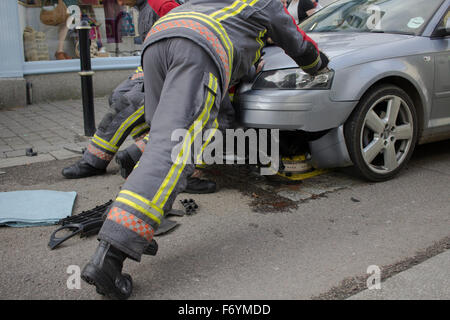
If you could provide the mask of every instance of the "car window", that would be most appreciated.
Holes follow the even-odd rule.
[[[444,17],[440,24],[441,27],[445,27],[450,19],[450,8],[449,10],[448,8],[447,13]]]
[[[301,24],[300,27],[308,32],[381,32],[392,33],[413,34],[417,35],[421,33],[438,8],[442,5],[443,0],[407,0],[339,0],[321,10]]]
[[[446,13],[444,13],[442,18],[437,25],[435,29],[435,32],[438,29],[444,28],[445,29],[450,19],[450,8],[449,6]]]

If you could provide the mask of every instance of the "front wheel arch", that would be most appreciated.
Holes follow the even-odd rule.
[[[379,79],[375,79],[363,92],[358,100],[361,101],[373,88],[378,87],[382,85],[393,85],[398,87],[405,91],[410,97],[413,101],[415,107],[418,120],[418,143],[425,127],[425,123],[427,108],[424,106],[429,102],[425,96],[423,96],[423,92],[421,93],[418,88],[418,84],[407,78],[403,75],[391,74],[393,75],[384,75]],[[356,110],[356,106],[353,111]]]

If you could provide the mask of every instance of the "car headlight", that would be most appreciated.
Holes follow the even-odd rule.
[[[323,90],[330,89],[334,74],[334,71],[331,70],[327,72],[321,73],[315,76],[312,76],[306,73],[299,68],[287,69],[268,71],[262,72],[253,84],[252,89],[270,89],[281,90],[285,89],[296,90]]]

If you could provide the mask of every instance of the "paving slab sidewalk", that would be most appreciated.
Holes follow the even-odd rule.
[[[7,108],[0,109],[0,168],[22,165],[43,161],[60,160],[80,156],[82,149],[86,147],[90,137],[84,136],[82,100],[66,100],[35,104],[23,107]],[[109,109],[107,96],[94,99],[96,125],[98,124]],[[31,158],[25,155],[27,148],[33,148],[39,155]],[[124,148],[134,142],[128,137],[124,144]]]

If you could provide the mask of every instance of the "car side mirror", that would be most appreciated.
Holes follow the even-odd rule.
[[[435,30],[433,34],[433,37],[445,37],[450,36],[450,18],[447,18],[446,21],[445,25],[442,25],[440,26],[436,29]]]

